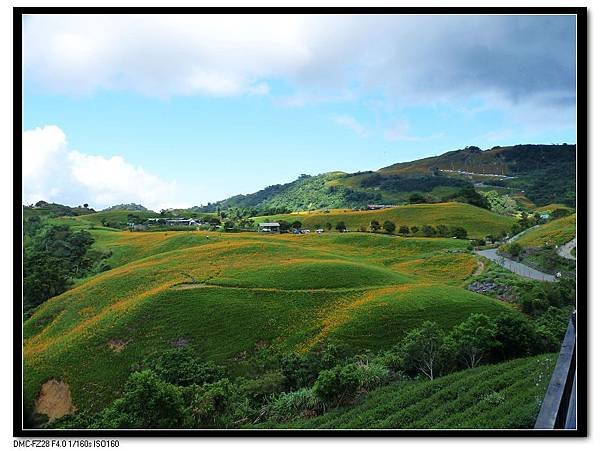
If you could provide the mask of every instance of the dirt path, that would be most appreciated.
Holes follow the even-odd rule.
[[[477,267],[473,273],[472,276],[477,276],[481,274],[484,271],[485,267],[484,263],[480,261],[477,262]]]
[[[409,284],[400,284],[356,287],[344,287],[322,288],[313,288],[301,289],[287,288],[265,287],[250,287],[230,286],[202,283],[188,283],[184,284],[179,284],[171,287],[172,290],[186,290],[208,288],[216,288],[234,290],[266,291],[271,292],[348,292],[365,291],[378,289],[382,289],[390,287],[402,287]]]

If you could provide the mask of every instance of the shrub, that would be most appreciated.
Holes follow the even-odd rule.
[[[524,356],[531,355],[538,346],[536,332],[530,321],[523,317],[508,313],[495,318],[494,322],[496,330],[495,338],[500,344],[500,350],[501,360],[511,359]]]
[[[452,227],[450,235],[455,237],[458,239],[466,239],[468,234],[467,230],[462,227]]]
[[[320,400],[327,404],[333,404],[338,405],[354,397],[360,386],[361,380],[361,371],[357,364],[352,363],[344,366],[339,365],[331,369],[322,371],[319,375],[313,387],[316,394]]]
[[[185,395],[188,406],[188,413],[190,418],[188,427],[197,428],[229,428],[237,426],[248,421],[254,412],[251,408],[249,401],[244,395],[238,386],[234,384],[227,379],[222,379],[217,382],[201,386],[195,385],[186,388]]]
[[[269,371],[255,379],[243,379],[240,383],[240,387],[243,393],[256,405],[262,405],[273,394],[282,392],[284,390],[285,378],[281,371]]]
[[[381,228],[381,227],[380,223],[376,220],[372,220],[370,223],[370,229],[372,232],[376,232],[380,230]]]
[[[518,257],[522,252],[522,246],[518,243],[514,242],[509,244],[506,247],[506,251],[513,257]]]
[[[155,374],[165,381],[175,385],[186,386],[194,384],[201,385],[205,383],[212,383],[224,377],[224,368],[211,362],[200,362],[189,347],[182,347],[168,350],[164,352],[151,356],[144,362],[143,366],[154,371]]]
[[[182,389],[164,381],[149,369],[133,373],[128,380],[122,397],[116,400],[101,413],[92,427],[97,428],[175,428],[184,426],[187,418],[183,400]]]
[[[396,225],[392,221],[386,220],[383,225],[383,228],[385,232],[390,234],[393,233],[396,228]]]
[[[273,396],[270,403],[266,405],[260,415],[275,421],[288,421],[299,416],[313,416],[324,411],[324,405],[311,388],[303,388],[299,390],[287,393],[283,393],[277,396]]]
[[[390,378],[390,372],[387,366],[380,360],[369,361],[338,365],[331,369],[325,370],[320,373],[313,387],[315,394],[326,404],[337,405],[345,403],[354,399],[360,390],[369,390],[373,388],[384,384],[388,382]]]

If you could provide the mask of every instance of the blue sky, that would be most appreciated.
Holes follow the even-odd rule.
[[[335,170],[350,172],[374,169],[472,145],[484,148],[507,144],[575,142],[574,83],[575,22],[573,17],[476,17],[226,17],[118,17],[36,16],[27,19],[24,30],[25,81],[24,90],[24,201],[48,200],[103,208],[115,203],[138,202],[152,208],[198,205],[295,179],[301,173],[315,174]]]

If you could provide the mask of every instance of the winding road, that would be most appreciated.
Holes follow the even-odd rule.
[[[571,253],[572,249],[576,247],[576,237],[572,239],[572,240],[557,248],[557,254],[561,257],[571,260],[576,260],[576,256],[575,258]]]
[[[476,251],[476,254],[480,255],[499,264],[512,272],[521,276],[540,281],[554,282],[557,280],[555,276],[550,274],[544,273],[519,262],[514,261],[498,254],[498,249],[488,249]]]

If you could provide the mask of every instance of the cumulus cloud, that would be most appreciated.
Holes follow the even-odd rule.
[[[175,183],[169,182],[147,172],[143,168],[130,164],[120,156],[107,157],[86,154],[69,148],[65,133],[58,126],[51,125],[23,132],[23,203],[33,203],[41,200],[54,201],[71,205],[79,205],[87,203],[96,208],[104,208],[115,204],[133,202],[142,204],[151,209],[178,206],[177,187]]]
[[[332,121],[335,123],[351,130],[356,134],[361,137],[367,136],[367,130],[359,121],[352,117],[348,115],[337,115],[332,117]]]
[[[154,96],[268,94],[271,80],[283,80],[293,85],[297,91],[318,96],[351,90],[381,90],[403,102],[430,102],[477,94],[495,95],[514,104],[535,95],[543,103],[573,102],[575,81],[575,18],[571,16],[412,16],[190,15],[84,15],[46,15],[27,17],[24,26],[25,77],[56,91],[72,93],[92,92],[98,89],[128,89]]]

